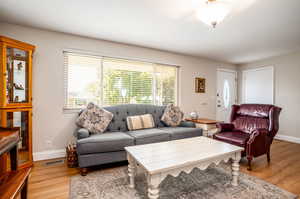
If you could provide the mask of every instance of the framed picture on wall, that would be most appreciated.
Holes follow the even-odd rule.
[[[205,78],[196,77],[195,80],[195,92],[198,93],[205,93]]]

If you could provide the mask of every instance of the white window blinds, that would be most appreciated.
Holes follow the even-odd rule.
[[[65,103],[65,108],[71,109],[76,108],[80,108],[86,105],[90,102],[94,102],[97,104],[101,104],[101,83],[100,85],[101,79],[101,58],[70,53],[64,53],[65,67],[65,83],[65,90],[66,94]]]
[[[144,63],[140,62],[134,62],[125,60],[117,59],[110,59],[108,58],[103,60],[103,87],[104,85],[103,94],[104,105],[111,105],[128,103],[139,104],[154,104],[153,99],[153,86],[154,82],[153,73],[153,64]]]
[[[166,105],[170,103],[174,103],[175,104],[177,100],[177,68],[175,67],[164,65],[155,65],[155,69],[154,67],[155,73],[155,80],[156,82],[154,94],[155,94],[155,104],[162,105]]]
[[[65,80],[66,90],[65,108],[81,108],[85,106],[91,101],[99,105],[104,106],[120,104],[148,104],[165,105],[169,103],[176,103],[177,95],[177,67],[129,60],[104,57],[96,57],[70,53],[64,53],[65,63]]]

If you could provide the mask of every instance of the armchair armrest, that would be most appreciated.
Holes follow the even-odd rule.
[[[90,134],[88,130],[84,128],[79,128],[75,130],[74,135],[77,139],[81,139],[86,138],[90,136]]]
[[[271,143],[268,134],[269,136],[269,131],[266,129],[257,129],[252,132],[248,141],[247,142],[247,146],[246,150],[247,156],[252,156],[256,157],[260,155],[265,154],[268,150]]]
[[[188,121],[182,121],[179,126],[182,127],[188,127],[195,128],[196,126],[194,122]]]
[[[219,129],[219,133],[220,132],[232,131],[234,129],[234,125],[230,123],[217,123],[217,128]]]

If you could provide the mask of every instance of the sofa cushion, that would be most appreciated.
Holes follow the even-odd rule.
[[[180,125],[178,126],[181,127],[185,127],[196,128],[196,124],[194,122],[188,121],[181,121]]]
[[[135,143],[136,145],[152,143],[165,141],[169,141],[170,140],[170,136],[168,132],[155,128],[151,129],[146,129],[131,131],[126,132],[127,134],[131,136],[135,139]]]
[[[127,126],[130,131],[135,130],[151,128],[154,128],[155,126],[154,119],[153,121],[153,116],[150,114],[145,114],[143,115],[131,116],[127,117]]]
[[[244,132],[238,131],[233,131],[229,132],[225,132],[219,133],[214,134],[214,139],[216,139],[228,143],[239,146],[244,147],[245,147],[246,143],[249,139],[250,138],[250,134]]]
[[[134,145],[134,138],[122,132],[105,132],[107,133],[99,134],[94,134],[87,138],[81,139],[77,141],[77,153],[82,154],[100,153],[105,152],[121,151],[124,150],[124,147]]]
[[[202,136],[202,129],[198,128],[180,127],[164,127],[159,129],[166,131],[170,134],[172,140],[187,138],[199,136]]]
[[[120,104],[122,105],[117,105],[105,107],[102,107],[113,114],[114,116],[112,120],[107,129],[107,131],[119,131],[123,132],[128,131],[126,123],[126,118],[129,116],[141,115],[146,114],[151,114],[153,117],[155,123],[155,127],[162,127],[166,126],[160,120],[163,114],[165,107],[166,106],[160,106],[144,104]]]
[[[171,127],[177,126],[181,123],[184,114],[183,113],[180,109],[179,107],[172,105],[174,104],[169,104],[164,111],[164,115],[163,113],[161,120],[168,126],[173,126]]]
[[[91,102],[91,103],[88,104],[86,109],[83,111],[81,113],[77,119],[76,122],[77,125],[81,127],[86,128],[89,132],[94,133],[103,133],[106,129],[111,121],[113,117],[113,114],[106,110],[98,106]]]

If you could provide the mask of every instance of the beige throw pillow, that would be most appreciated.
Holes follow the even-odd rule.
[[[86,128],[89,132],[94,133],[103,133],[106,129],[111,121],[113,117],[113,114],[108,111],[104,109],[99,107],[93,103],[89,103],[87,107],[80,115],[77,119],[76,122],[77,125],[81,127]]]
[[[180,109],[179,107],[172,105],[174,104],[170,104],[165,108],[164,113],[161,119],[166,125],[174,127],[179,125],[181,122],[183,118],[183,113]]]
[[[155,126],[154,119],[153,121],[153,116],[150,114],[147,114],[143,115],[131,116],[127,117],[127,126],[130,131],[135,130],[141,129],[154,128]]]

